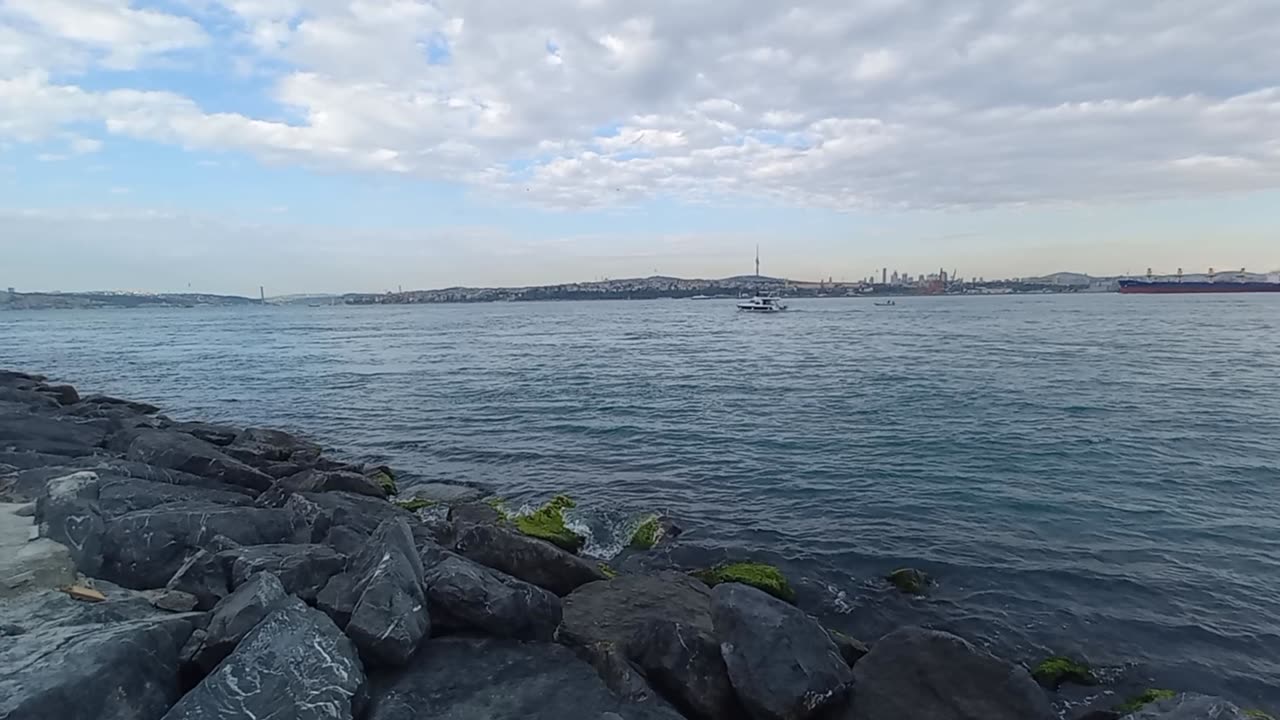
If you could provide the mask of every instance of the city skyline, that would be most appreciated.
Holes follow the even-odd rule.
[[[757,243],[769,273],[790,278],[859,277],[883,267],[952,267],[974,276],[1019,278],[1066,270],[1111,275],[1142,273],[1147,268],[1280,268],[1280,81],[1280,30],[1263,2],[1199,0],[1135,10],[1103,0],[1056,5],[1035,0],[814,0],[768,3],[710,0],[697,6],[663,0],[641,7],[615,0],[533,0],[518,6],[487,0],[5,0],[0,12],[0,249],[14,284],[43,288],[137,288],[255,295],[259,284],[290,293],[418,287],[534,285],[603,277],[718,277],[749,272]]]

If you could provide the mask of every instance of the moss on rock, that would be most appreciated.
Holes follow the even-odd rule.
[[[1055,691],[1064,683],[1068,682],[1088,686],[1097,684],[1097,680],[1089,666],[1085,663],[1063,656],[1053,656],[1043,661],[1032,670],[1032,677],[1042,686]]]
[[[613,579],[617,577],[619,573],[606,563],[602,562],[598,564],[598,568],[603,575],[608,579]]]
[[[1245,716],[1254,720],[1275,720],[1273,716],[1261,710],[1255,709],[1246,709],[1244,712]]]
[[[633,533],[629,544],[631,548],[639,550],[648,550],[654,547],[661,538],[662,534],[658,516],[654,515],[644,520]]]
[[[578,553],[585,543],[585,537],[567,528],[564,522],[564,511],[576,507],[575,501],[564,495],[557,495],[545,505],[529,514],[517,516],[514,520],[516,528],[524,534],[550,542],[571,553]]]
[[[398,490],[393,472],[388,466],[378,466],[373,471],[368,473],[367,477],[382,488],[388,496],[393,496],[398,494]]]
[[[724,583],[740,583],[754,587],[790,603],[795,603],[795,593],[784,574],[776,567],[766,564],[745,562],[726,564],[703,570],[695,571],[692,575],[712,587]]]
[[[433,506],[434,504],[432,501],[415,497],[404,500],[395,501],[396,505],[411,512],[415,512],[421,509]]]
[[[932,583],[932,579],[925,573],[913,568],[903,568],[894,571],[886,576],[886,580],[896,587],[901,592],[913,595],[922,595]]]
[[[1139,710],[1146,705],[1163,700],[1174,698],[1176,695],[1175,691],[1164,689],[1149,689],[1138,695],[1130,698],[1123,703],[1115,707],[1114,710],[1123,714],[1133,713]]]

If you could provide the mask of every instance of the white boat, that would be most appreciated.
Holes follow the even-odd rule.
[[[740,311],[758,313],[775,313],[785,311],[787,306],[781,302],[781,298],[774,295],[756,295],[756,296],[738,303],[737,307]]]

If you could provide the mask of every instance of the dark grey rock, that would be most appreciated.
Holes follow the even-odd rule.
[[[201,440],[216,446],[227,446],[232,444],[241,431],[234,427],[222,425],[198,422],[183,422],[170,425],[168,429],[189,434]]]
[[[433,619],[438,609],[466,625],[491,635],[526,640],[552,640],[561,620],[561,604],[559,598],[546,591],[455,555],[448,555],[425,572],[427,592]]]
[[[352,613],[359,598],[359,591],[362,578],[350,573],[343,572],[333,576],[317,595],[316,607],[326,613],[341,628],[345,628],[350,621]]]
[[[864,643],[841,632],[827,628],[827,632],[832,641],[837,647],[846,664],[852,666],[869,652],[868,646]]]
[[[298,463],[286,461],[282,462],[267,462],[259,466],[259,469],[270,476],[278,480],[294,475],[309,469],[308,466]]]
[[[413,514],[387,501],[373,497],[345,492],[324,492],[322,493],[302,493],[303,497],[313,502],[329,515],[329,529],[346,528],[355,533],[367,537],[386,520],[400,518],[412,523],[414,519]]]
[[[348,558],[325,545],[311,544],[273,544],[240,548],[220,553],[230,570],[231,587],[237,587],[246,582],[257,573],[268,572],[275,576],[288,594],[296,595],[309,603],[314,603],[319,592],[335,574],[344,571]]]
[[[66,546],[77,569],[86,575],[95,576],[101,571],[105,560],[106,544],[106,524],[99,507],[100,482],[98,477],[94,472],[81,471],[48,480],[36,503],[35,519],[39,526],[40,535]]]
[[[198,600],[194,595],[186,592],[165,588],[145,591],[145,595],[154,607],[161,610],[183,613],[191,612],[197,609]]]
[[[343,492],[385,499],[386,493],[382,487],[363,475],[349,472],[309,469],[295,475],[279,480],[276,485],[285,492],[304,493]]]
[[[144,480],[99,474],[99,505],[104,518],[112,518],[132,512],[177,503],[205,503],[217,505],[246,507],[252,505],[252,499],[240,492],[213,488],[163,484]]]
[[[142,598],[92,604],[79,603],[58,592],[37,593],[0,604],[0,627],[9,629],[0,636],[0,717],[22,720],[158,720],[180,695],[177,670],[178,652],[194,628],[192,615],[160,615]]]
[[[166,584],[166,588],[190,594],[196,598],[197,608],[201,610],[209,610],[230,593],[230,569],[227,565],[228,556],[209,550],[200,550],[185,561]]]
[[[185,696],[164,716],[165,720],[229,720],[233,718],[288,718],[292,720],[350,720],[356,715],[353,706],[361,695],[365,684],[365,674],[352,644],[323,613],[309,608],[298,599],[291,599],[270,613],[250,631],[227,658],[193,690]]]
[[[512,640],[450,637],[430,641],[405,669],[375,678],[367,720],[417,720],[424,717],[439,720],[560,720],[601,717],[606,713],[615,713],[625,720],[679,720],[679,714],[660,706],[631,704],[610,692],[590,666],[576,657],[569,649],[554,644],[517,642]]]
[[[730,680],[743,705],[755,720],[804,720],[843,696],[852,677],[851,671],[824,629],[812,618],[797,608],[755,588],[735,583],[721,584],[712,590],[711,611],[715,636],[719,641]]]
[[[173,469],[261,492],[269,488],[274,481],[269,476],[230,457],[214,446],[187,434],[160,430],[144,430],[138,432],[128,448],[127,459]]]
[[[312,457],[317,457],[321,451],[321,447],[314,443],[303,440],[283,431],[258,428],[247,428],[236,436],[230,447],[249,452],[269,462],[289,461],[295,453],[301,452]]]
[[[56,400],[59,405],[66,406],[75,404],[80,401],[80,397],[75,388],[69,385],[53,385],[40,388],[40,392],[47,394]]]
[[[98,456],[86,458],[79,458],[70,463],[73,467],[163,484],[196,487],[202,487],[247,495],[251,498],[257,494],[256,490],[236,485],[224,483],[214,479],[140,462]]]
[[[3,441],[0,441],[0,463],[24,470],[57,466],[62,466],[71,461],[66,456],[28,451],[21,451],[5,450]]]
[[[500,524],[504,520],[503,516],[496,508],[484,503],[465,503],[450,507],[447,518],[456,525],[467,524]]]
[[[1044,692],[1025,669],[997,658],[954,635],[920,628],[903,628],[884,637],[854,666],[855,690],[851,710],[845,717],[858,720],[897,720],[906,716],[923,720],[1052,720],[1055,716]]]
[[[712,633],[705,628],[653,617],[635,631],[625,649],[625,654],[642,672],[654,689],[688,717],[709,720],[746,717],[746,712],[739,702],[721,654],[720,644]]]
[[[81,399],[81,403],[87,405],[113,407],[123,409],[141,415],[151,415],[159,412],[159,407],[143,402],[131,401],[100,394],[95,394]]]
[[[434,503],[452,506],[476,502],[490,494],[482,489],[466,485],[449,483],[433,482],[423,482],[400,487],[398,495],[399,499],[419,499]]]
[[[332,513],[327,511],[318,504],[303,496],[295,494],[290,494],[282,507],[288,515],[290,525],[293,530],[293,543],[317,543],[322,542],[327,538],[332,520]]]
[[[372,535],[364,552],[353,559],[351,575],[359,579],[354,586],[356,598],[344,630],[355,643],[367,665],[384,666],[403,665],[416,651],[419,644],[430,632],[430,616],[425,595],[423,567],[410,530],[403,518],[386,520]]]
[[[1247,720],[1247,715],[1238,707],[1230,702],[1220,698],[1194,694],[1182,694],[1173,698],[1152,703],[1125,717],[1125,720]]]
[[[12,452],[32,452],[73,457],[91,455],[101,450],[107,433],[98,427],[71,419],[60,419],[35,415],[22,417],[0,416],[0,450]]]
[[[56,397],[46,393],[40,392],[35,388],[28,389],[24,388],[0,387],[0,401],[6,404],[12,410],[3,414],[50,413],[55,412],[61,407]]]
[[[129,513],[107,521],[104,537],[103,577],[127,587],[141,589],[164,587],[192,555],[208,546],[216,536],[222,536],[240,545],[280,544],[291,538],[288,514],[282,510],[191,503],[175,506],[166,506]],[[175,587],[197,595],[201,594],[186,587]]]
[[[548,590],[560,596],[567,595],[584,584],[606,579],[603,573],[596,564],[566,552],[551,544],[504,528],[491,525],[475,524],[461,529],[456,544],[457,551],[467,558]]]
[[[232,652],[245,636],[274,610],[285,605],[289,595],[277,577],[267,571],[258,574],[237,588],[235,592],[220,601],[212,611],[208,626],[201,634],[198,642],[189,643],[188,648],[184,648],[184,661],[193,677],[203,678],[215,669]]]

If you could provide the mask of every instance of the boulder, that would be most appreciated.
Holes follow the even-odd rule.
[[[193,474],[140,462],[102,457],[80,458],[73,461],[72,466],[97,472],[138,479],[161,484],[209,488],[246,495],[251,498],[257,495],[257,491],[249,488],[231,484]]]
[[[200,610],[209,610],[231,593],[230,582],[230,569],[227,565],[227,557],[214,550],[202,549],[191,556],[183,563],[166,584],[166,588],[187,593],[196,598],[196,607]]]
[[[272,462],[264,463],[257,468],[268,475],[278,480],[300,473],[308,469],[306,465],[287,461],[283,462]]]
[[[309,469],[277,481],[277,487],[285,492],[296,493],[344,492],[384,499],[387,495],[384,489],[372,480],[360,474],[342,471],[328,471]]]
[[[431,503],[451,506],[477,502],[489,494],[482,489],[462,484],[435,482],[423,482],[404,486],[399,488],[398,497],[404,500],[417,499]]]
[[[78,570],[86,575],[95,576],[101,571],[105,558],[106,523],[99,508],[100,483],[97,473],[82,471],[49,480],[37,501],[35,519],[39,525],[40,535],[66,546]]]
[[[66,456],[22,450],[9,450],[5,448],[4,440],[0,440],[0,463],[24,470],[57,466],[61,466],[74,461]]]
[[[464,625],[494,636],[530,640],[552,640],[561,621],[561,602],[556,596],[538,587],[515,579],[450,553],[426,571],[425,580],[433,621],[438,612]]]
[[[104,430],[96,426],[70,419],[58,419],[36,415],[22,417],[0,416],[0,450],[12,452],[31,452],[72,457],[92,455],[101,450],[107,434]]]
[[[99,474],[99,507],[104,518],[112,518],[132,512],[177,503],[204,503],[223,506],[242,507],[252,506],[252,499],[242,493],[227,489],[163,484],[144,480]]]
[[[214,670],[236,647],[245,636],[274,610],[285,605],[289,595],[277,577],[268,572],[262,572],[242,584],[236,591],[220,601],[211,613],[208,626],[183,649],[183,662],[191,676],[200,680]]]
[[[597,719],[612,713],[625,720],[680,720],[680,715],[665,707],[630,703],[609,692],[594,670],[565,647],[544,643],[522,643],[514,640],[452,637],[431,640],[406,668],[374,679],[368,720],[416,720],[421,717],[442,720],[565,720],[570,718]]]
[[[446,519],[458,525],[467,524],[499,524],[505,521],[504,515],[496,508],[489,504],[478,502],[474,502],[450,506]]]
[[[295,599],[290,599],[271,612],[248,633],[229,656],[193,690],[186,695],[164,716],[165,720],[224,720],[230,718],[288,718],[292,720],[352,720],[356,715],[365,684],[365,675],[353,645],[324,614]]]
[[[535,584],[561,596],[565,596],[584,584],[607,579],[596,564],[562,550],[554,545],[493,525],[476,524],[460,529],[455,549],[463,556],[522,580]]]
[[[742,707],[732,684],[716,637],[705,627],[655,617],[642,624],[632,635],[624,650],[627,657],[643,672],[649,683],[656,691],[688,717],[703,720],[716,720],[745,717],[747,713]]]
[[[353,558],[349,571],[332,577],[318,598],[316,604],[334,618],[358,647],[362,658],[370,665],[393,666],[406,663],[430,631],[430,618],[425,594],[423,567],[411,531],[403,518],[393,518],[382,523],[368,540],[362,552]]]
[[[855,691],[849,718],[859,720],[896,720],[907,717],[929,720],[1051,720],[1056,717],[1044,692],[1023,667],[1001,660],[952,634],[918,628],[903,628],[880,639],[854,667]]]
[[[302,497],[318,505],[326,515],[328,529],[345,528],[358,535],[368,537],[386,520],[399,518],[409,522],[414,520],[413,514],[393,504],[374,497],[345,492],[324,492],[320,493],[301,493]],[[344,549],[336,547],[341,553]]]
[[[188,434],[216,446],[230,446],[240,432],[237,428],[229,426],[198,422],[184,422],[171,424],[167,429]]]
[[[60,592],[50,591],[0,603],[0,680],[0,717],[16,720],[158,720],[179,697],[178,665],[179,651],[194,629],[193,616],[159,614],[141,597],[90,605],[73,600]]]
[[[271,477],[230,457],[209,443],[183,433],[151,429],[139,431],[129,446],[126,459],[173,469],[261,492],[269,488],[274,481]]]
[[[35,413],[55,413],[60,407],[58,400],[51,395],[32,389],[21,389],[9,387],[0,387],[0,403],[5,403],[5,415]]]
[[[283,510],[225,506],[202,503],[192,503],[175,506],[165,506],[129,513],[107,521],[103,544],[104,552],[103,577],[130,588],[141,589],[164,587],[190,557],[208,546],[217,535],[242,545],[253,545],[283,543],[292,536],[288,513]],[[184,586],[177,589],[200,594]]]
[[[257,573],[268,572],[274,575],[282,585],[287,594],[295,595],[309,603],[314,603],[320,590],[325,586],[331,577],[344,570],[348,558],[325,545],[313,544],[272,544],[239,548],[219,553],[230,572],[230,587],[237,588],[246,582]]]
[[[1156,701],[1125,717],[1124,720],[1247,720],[1250,716],[1235,705],[1223,699],[1195,694],[1182,694],[1173,698]]]
[[[837,647],[846,664],[852,666],[869,652],[868,646],[864,643],[843,633],[827,628],[827,632],[832,641]]]
[[[92,406],[117,408],[141,415],[152,415],[158,413],[160,409],[156,406],[147,403],[125,400],[101,394],[95,394],[81,399],[81,404]]]
[[[737,583],[718,585],[711,593],[711,611],[715,636],[718,640],[732,685],[750,716],[759,720],[803,720],[842,697],[852,677],[850,669],[821,625],[801,610],[758,589]],[[908,714],[898,717],[918,717]]]
[[[75,388],[69,385],[54,385],[40,388],[39,392],[44,393],[55,399],[58,404],[62,406],[72,405],[80,402],[80,397]]]
[[[233,448],[251,453],[269,462],[289,461],[299,451],[305,456],[318,457],[322,449],[319,445],[299,438],[283,431],[258,428],[248,428],[239,433],[228,446]]]

